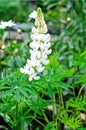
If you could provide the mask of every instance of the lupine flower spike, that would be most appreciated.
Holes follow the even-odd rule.
[[[43,72],[44,70],[45,65],[47,65],[49,63],[48,56],[52,51],[50,48],[51,45],[50,40],[50,36],[51,35],[47,34],[47,26],[44,20],[44,18],[41,8],[38,8],[36,14],[35,25],[32,29],[32,33],[31,36],[32,42],[30,44],[31,49],[30,50],[30,59],[28,59],[26,65],[25,64],[24,68],[20,68],[20,71],[25,74],[28,74],[29,76],[29,81],[35,80],[39,80],[40,78],[39,73]]]

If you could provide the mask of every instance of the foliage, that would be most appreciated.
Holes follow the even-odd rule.
[[[68,6],[68,2],[66,1],[62,2],[58,2],[57,9],[58,7],[57,11],[56,12],[54,8],[54,13],[53,14],[51,10],[50,10],[51,12],[49,16],[49,18],[51,18],[52,21],[56,21],[57,22],[51,25],[54,25],[58,30],[57,29],[56,34],[58,34],[57,39],[56,37],[56,41],[54,41],[53,46],[53,50],[58,51],[59,56],[59,60],[63,63],[70,67],[74,64],[73,63],[72,61],[74,57],[73,53],[78,52],[80,49],[83,50],[85,46],[86,48],[85,37],[86,32],[85,28],[86,24],[85,23],[86,19],[85,15],[86,16],[85,6],[86,2],[83,0],[79,1],[69,1],[70,7],[66,7]],[[50,17],[50,16],[54,15],[53,17],[56,17],[54,18]],[[56,31],[53,29],[52,29],[52,30]],[[57,12],[59,13],[56,13]]]
[[[16,1],[9,0],[11,1],[7,0],[5,1],[0,1],[0,22],[1,20],[5,21],[9,21],[7,20],[11,19],[17,22],[25,22],[27,20],[28,16],[28,15],[31,11],[30,7],[29,9],[27,5],[28,3],[28,1],[24,2],[26,1],[14,0]],[[10,15],[7,15],[8,14]],[[4,16],[6,17],[3,17]]]
[[[69,101],[68,99],[67,106],[68,107],[74,108],[74,110],[83,111],[85,112],[86,110],[86,99],[85,94],[83,98],[81,97],[76,97],[75,99],[71,98]]]
[[[74,112],[71,116],[67,115],[69,114],[65,112],[63,113],[62,114],[60,119],[62,123],[63,122],[67,128],[68,130],[72,129],[70,130],[75,130],[81,126],[82,126],[82,123],[80,119],[79,119],[77,114],[75,113]]]
[[[84,130],[86,126],[86,118],[84,121],[79,114],[82,112],[86,115],[86,42],[86,36],[85,38],[86,30],[86,12],[85,8],[86,3],[85,0],[77,1],[78,0],[73,1],[69,0],[56,1],[48,0],[47,1],[43,0],[39,1],[34,1],[36,5],[41,7],[44,11],[44,15],[49,28],[49,32],[56,35],[54,40],[52,40],[52,44],[51,48],[53,53],[48,57],[50,62],[45,68],[44,72],[39,74],[40,78],[37,82],[34,80],[30,82],[27,76],[19,72],[19,68],[23,66],[26,62],[26,60],[30,57],[29,48],[30,37],[27,39],[19,41],[12,39],[7,40],[5,34],[5,30],[0,30],[0,72],[0,116],[4,118],[5,121],[9,126],[12,130],[25,130],[25,123],[29,129],[41,130],[41,126],[45,130],[60,130],[62,123],[67,130]],[[22,2],[15,0],[14,2],[10,0],[10,1],[3,5],[2,0],[0,3],[0,11],[3,12],[2,16],[6,16],[4,20],[8,20],[13,17],[13,20],[17,21],[26,21],[26,17],[30,12],[32,8],[27,8],[26,2]],[[34,122],[39,124],[33,129]],[[16,17],[13,16],[13,11],[16,15]],[[5,10],[3,10],[3,6],[5,6]],[[30,22],[34,22],[30,18]],[[23,34],[21,32],[21,39]],[[29,3],[33,5],[33,2]],[[4,129],[7,129],[4,125]],[[10,14],[10,16],[6,14]]]
[[[41,115],[42,113],[42,109],[45,108],[46,108],[48,102],[42,99],[37,96],[38,94],[36,90],[32,87],[34,85],[30,83],[29,83],[26,76],[25,75],[21,75],[20,72],[15,72],[17,73],[14,73],[0,81],[1,86],[0,87],[1,92],[0,96],[0,100],[1,98],[2,102],[0,102],[0,115],[4,117],[5,119],[9,124],[12,129],[18,129],[18,127],[19,123],[21,127],[19,128],[24,129],[24,124],[25,122],[29,124],[30,125],[32,119],[34,119],[36,115],[37,114]],[[32,115],[33,112],[33,117]]]

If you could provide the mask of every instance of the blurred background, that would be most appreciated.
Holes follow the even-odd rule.
[[[17,23],[24,23],[28,21],[28,17],[30,13],[38,7],[41,7],[44,13],[45,19],[46,23],[47,22],[49,29],[50,32],[54,34],[60,34],[69,23],[70,23],[72,24],[70,25],[75,27],[75,23],[76,25],[82,22],[83,23],[84,21],[85,24],[86,11],[86,1],[84,0],[13,0],[0,0],[0,21],[9,21],[11,19]],[[83,26],[80,24],[80,28],[84,29],[83,28]],[[30,26],[29,23],[28,26]],[[83,25],[85,25],[86,27],[86,24]],[[74,22],[71,22],[72,21]]]

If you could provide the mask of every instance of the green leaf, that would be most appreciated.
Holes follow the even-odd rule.
[[[48,93],[51,98],[53,97],[53,92],[52,88],[50,84],[48,84]]]
[[[14,90],[15,89],[13,89],[4,91],[0,94],[0,98],[8,96],[12,94]]]
[[[20,93],[19,89],[16,89],[16,91],[14,97],[16,100],[17,101],[19,102],[20,100]]]

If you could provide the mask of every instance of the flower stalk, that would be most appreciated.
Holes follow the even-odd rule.
[[[30,57],[31,58],[27,59],[27,62],[25,66],[23,67],[25,68],[20,68],[20,71],[25,74],[28,74],[29,76],[29,81],[35,80],[39,80],[40,78],[39,73],[42,73],[44,70],[45,66],[49,63],[48,56],[52,51],[50,48],[51,45],[50,40],[50,35],[45,33],[47,33],[47,26],[44,20],[44,18],[41,8],[38,8],[36,14],[35,25],[32,29],[32,33],[31,36],[32,42],[30,44],[31,49],[30,50]]]

